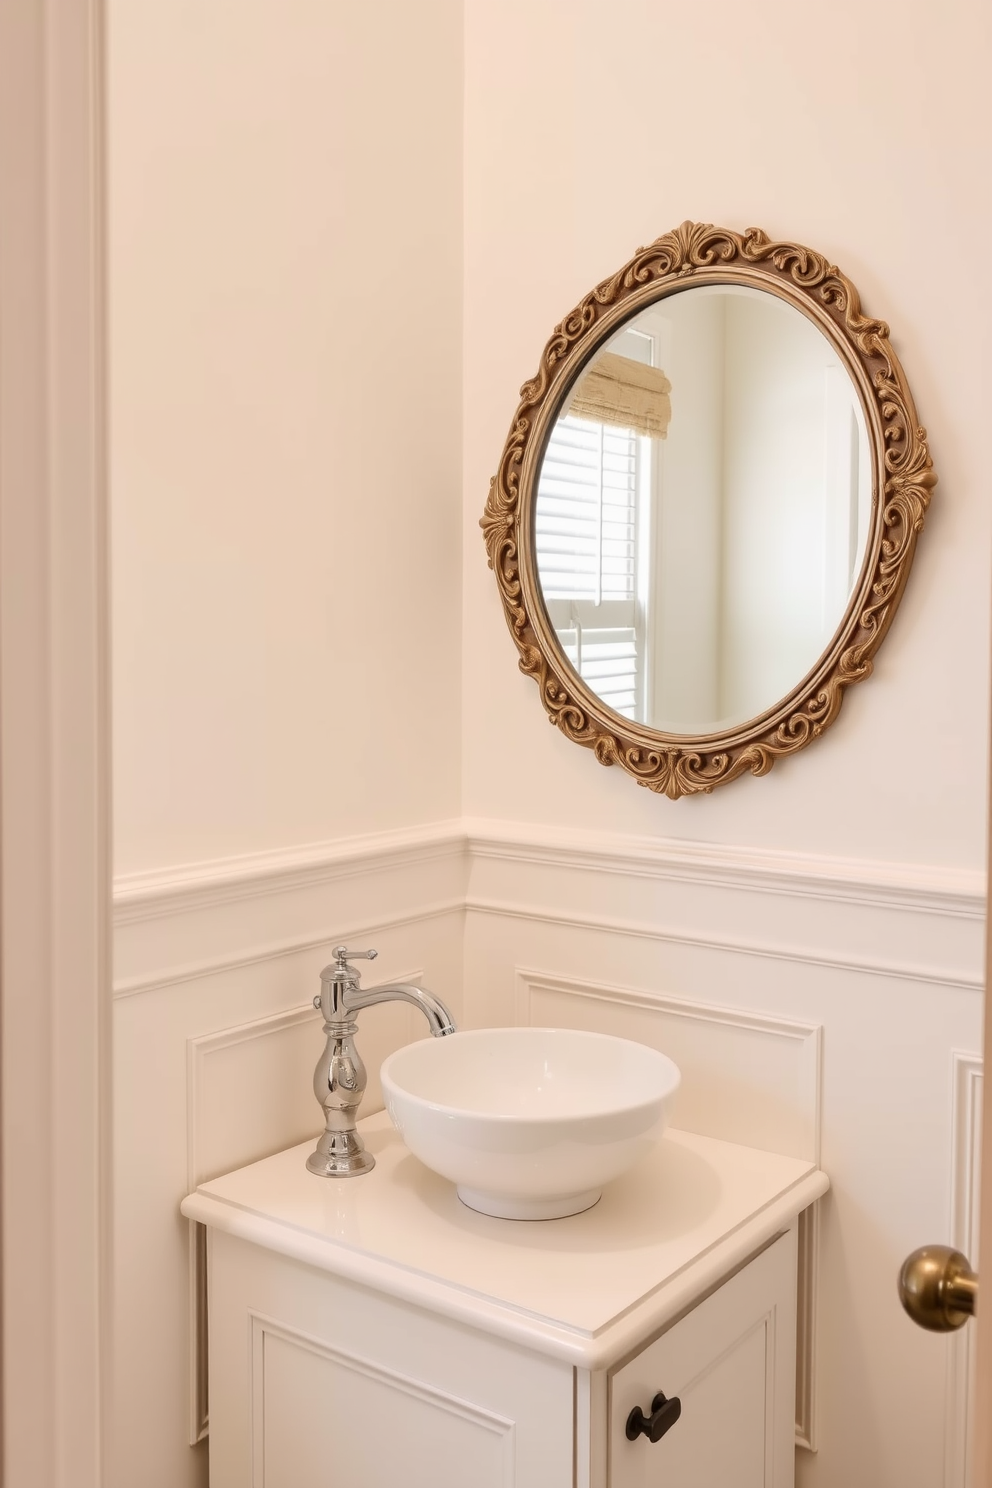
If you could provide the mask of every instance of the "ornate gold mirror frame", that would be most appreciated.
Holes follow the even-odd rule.
[[[525,383],[480,525],[522,671],[536,679],[548,717],[570,739],[593,750],[601,765],[619,764],[642,785],[672,798],[709,791],[744,774],[765,775],[779,757],[795,753],[820,735],[839,714],[845,688],[870,676],[873,658],[893,618],[909,572],[936,477],[904,373],[890,345],[887,325],[862,314],[858,292],[849,279],[819,254],[796,243],[770,241],[758,228],[741,233],[688,222],[641,250],[612,277],[598,285],[555,329],[545,348],[537,375]],[[534,539],[534,513],[541,462],[554,423],[585,364],[633,313],[687,286],[736,283],[771,292],[798,308],[826,334],[849,371],[861,400],[871,448],[872,478],[871,516],[864,559],[841,623],[816,665],[786,697],[759,716],[726,732],[694,737],[664,733],[617,714],[592,693],[566,660],[547,615],[538,579]]]

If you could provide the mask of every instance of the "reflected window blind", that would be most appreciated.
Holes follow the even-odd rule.
[[[637,548],[637,437],[634,431],[569,416],[559,420],[550,438],[541,471],[535,520],[536,554],[542,589],[566,655],[578,673],[608,705],[627,717],[636,717],[639,661],[635,615]]]
[[[578,598],[598,603],[610,599],[634,599],[636,548],[636,435],[632,431],[568,417],[557,422],[547,448],[541,473],[536,519],[536,548],[543,590],[547,598]]]
[[[596,629],[577,625],[557,633],[566,657],[581,677],[588,682],[593,691],[613,710],[632,719],[637,718],[638,686],[638,654],[635,629],[631,627]]]

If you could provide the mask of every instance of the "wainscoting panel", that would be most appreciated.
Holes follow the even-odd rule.
[[[565,1021],[660,1041],[691,1074],[674,1120],[724,1132],[734,1110],[761,1112],[778,1140],[775,1112],[800,1111],[806,1137],[818,1125],[820,1162],[833,1183],[804,1239],[809,1278],[801,1290],[800,1332],[806,1337],[796,1399],[798,1453],[797,1488],[832,1488],[846,1482],[926,1483],[944,1479],[947,1452],[964,1450],[959,1385],[946,1413],[948,1343],[914,1329],[897,1304],[895,1282],[903,1257],[920,1244],[949,1234],[948,1177],[955,1162],[952,1050],[980,1047],[983,1006],[984,875],[729,850],[711,844],[627,843],[499,823],[470,823],[471,860],[465,929],[465,994],[471,1023]],[[818,1067],[818,1124],[801,1097],[815,1060]],[[737,1140],[761,1140],[759,1132],[739,1126]],[[708,1087],[710,1057],[722,1066]],[[798,1084],[786,1074],[794,1058]]]
[[[689,1131],[770,1151],[819,1161],[819,1026],[769,1018],[758,1013],[645,994],[618,987],[558,978],[534,971],[516,969],[516,1022],[523,1025],[568,1027],[613,1034],[637,1040],[670,1055],[683,1073],[672,1124]]]
[[[315,1104],[306,1079],[310,1053],[317,1044],[315,1029],[321,1020],[312,1005],[305,1006],[187,1040],[187,1139],[189,1188],[242,1164],[304,1139],[315,1124]]]
[[[238,861],[226,878],[215,864],[179,871],[123,884],[117,909],[114,1019],[115,1129],[115,1348],[120,1485],[140,1484],[148,1461],[156,1462],[156,1480],[181,1488],[207,1488],[203,1247],[195,1231],[177,1212],[182,1197],[199,1181],[318,1134],[322,1117],[312,1091],[313,1069],[324,1042],[312,1000],[336,942],[379,949],[374,967],[360,962],[365,984],[419,977],[462,1015],[463,841],[442,827],[370,840],[365,858],[353,842],[322,855],[310,850]],[[377,1070],[388,1052],[420,1034],[414,1009],[394,1003],[362,1012],[360,1048],[370,1074],[365,1110],[381,1108]]]
[[[120,883],[115,920],[115,1331],[121,1484],[138,1483],[149,1459],[172,1488],[206,1488],[205,1448],[187,1446],[196,1355],[189,1230],[177,1206],[196,1179],[317,1133],[320,1117],[309,1087],[321,1033],[310,1003],[335,942],[378,946],[373,982],[418,969],[464,1025],[554,1022],[624,1031],[670,1050],[686,1074],[677,1122],[744,1142],[819,1156],[833,1185],[806,1240],[813,1285],[803,1290],[810,1373],[796,1392],[799,1438],[820,1449],[798,1455],[797,1488],[832,1488],[844,1481],[938,1482],[961,1488],[967,1396],[965,1341],[945,1345],[909,1325],[895,1301],[895,1278],[903,1257],[918,1244],[949,1235],[971,1255],[981,1071],[961,1051],[981,1047],[984,895],[983,876],[930,867],[861,863],[472,820],[150,875]],[[405,1007],[363,1013],[362,1044],[374,1109],[379,1060],[414,1031]],[[948,1173],[955,1171],[954,1221],[948,1213]]]

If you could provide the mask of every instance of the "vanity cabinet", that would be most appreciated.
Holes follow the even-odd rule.
[[[608,1188],[596,1209],[568,1219],[531,1224],[490,1218],[461,1207],[451,1187],[411,1157],[381,1116],[362,1124],[378,1166],[360,1179],[326,1180],[305,1172],[306,1145],[204,1185],[184,1202],[184,1213],[209,1225],[210,1488],[324,1488],[331,1482],[371,1488],[630,1488],[667,1482],[691,1488],[792,1488],[794,1455],[797,1215],[826,1189],[826,1179],[809,1163],[677,1132],[667,1133],[654,1157]],[[625,1432],[635,1406],[648,1417],[659,1393],[681,1402],[678,1419],[657,1442]]]

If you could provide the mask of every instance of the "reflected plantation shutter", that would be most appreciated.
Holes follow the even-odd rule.
[[[608,705],[627,717],[635,717],[638,701],[639,663],[636,622],[637,435],[631,430],[568,416],[558,420],[548,444],[541,472],[535,526],[537,560],[545,601],[566,655],[578,673]]]

